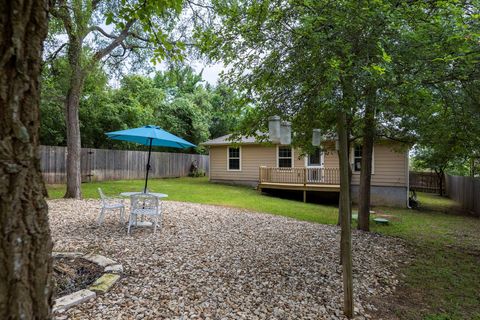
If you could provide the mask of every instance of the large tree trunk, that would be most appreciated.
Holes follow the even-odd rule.
[[[337,131],[339,142],[339,156],[340,178],[340,200],[339,209],[341,217],[341,254],[343,281],[344,297],[344,315],[350,318],[353,317],[353,291],[352,268],[351,235],[351,210],[350,187],[348,147],[348,141],[347,118],[345,112],[339,111],[337,114]]]
[[[368,100],[366,104],[365,110],[363,132],[362,153],[359,192],[358,206],[358,229],[365,231],[369,231],[370,206],[371,196],[371,179],[372,169],[373,149],[375,134],[375,110],[374,106],[375,100],[375,91],[371,90],[367,94]]]
[[[41,174],[38,155],[39,103],[39,77],[40,73],[43,41],[47,33],[47,16],[49,5],[47,0],[0,0],[0,105],[0,231],[0,319],[49,319],[51,315],[52,291],[51,271],[52,267],[51,254],[52,245],[48,221],[48,209],[45,199],[46,191]]]
[[[67,180],[67,189],[64,198],[72,198],[81,199],[81,142],[79,118],[79,110],[80,98],[83,90],[84,78],[85,78],[81,63],[82,41],[77,39],[71,39],[69,44],[68,57],[71,72],[69,86],[65,103],[67,135],[67,162],[66,166]]]
[[[435,172],[437,176],[437,181],[439,189],[439,195],[442,196],[444,195],[443,190],[444,171],[444,170],[445,169],[435,169]]]

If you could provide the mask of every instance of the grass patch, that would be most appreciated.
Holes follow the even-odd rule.
[[[265,196],[249,187],[223,185],[208,182],[208,178],[190,178],[186,177],[171,179],[149,179],[148,188],[153,192],[159,192],[168,194],[168,200],[227,206],[240,208],[294,218],[300,220],[315,222],[325,224],[333,224],[337,222],[338,209],[333,206],[325,206]],[[86,183],[82,184],[82,193],[84,198],[99,198],[98,187],[102,189],[108,196],[117,196],[122,192],[143,190],[144,180],[120,180]],[[65,185],[48,185],[49,197],[54,199],[63,197],[65,190]]]
[[[399,287],[394,296],[383,300],[386,314],[394,314],[401,319],[422,319],[435,320],[480,319],[480,219],[458,215],[457,205],[449,199],[429,194],[419,193],[418,197],[422,206],[417,210],[386,208],[374,208],[377,212],[390,216],[391,224],[386,226],[371,224],[372,231],[404,239],[411,245],[415,254],[414,262],[404,270],[404,283]],[[210,183],[204,178],[179,178],[177,179],[153,179],[149,181],[149,189],[155,192],[161,192],[169,195],[169,200],[182,201],[234,207],[289,217],[297,219],[325,224],[336,224],[338,211],[336,207],[307,203],[264,196],[251,188]],[[99,198],[97,188],[102,188],[107,195],[114,196],[127,191],[141,191],[144,183],[142,180],[110,181],[81,184],[84,198]],[[63,185],[48,186],[50,198],[61,198],[66,190]]]
[[[446,319],[450,320],[471,319],[480,319],[480,274],[479,270],[480,262],[480,219],[457,215],[457,204],[450,199],[428,194],[418,194],[422,209],[416,210],[382,208],[381,211],[395,218],[389,226],[372,225],[373,231],[392,236],[403,238],[412,246],[415,256],[413,263],[404,270],[405,278],[404,284],[397,290],[396,295],[392,300],[386,303],[386,308],[393,312],[401,319]],[[452,215],[443,212],[450,212],[448,208],[452,208]]]

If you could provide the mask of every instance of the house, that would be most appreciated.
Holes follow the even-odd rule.
[[[339,169],[339,163],[334,141],[327,141],[322,144],[322,150],[318,149],[312,154],[305,156],[299,151],[287,145],[277,145],[270,143],[260,143],[253,137],[242,137],[234,142],[230,141],[230,134],[204,142],[202,145],[209,147],[209,156],[210,162],[209,179],[213,182],[250,185],[256,187],[260,190],[269,189],[299,190],[303,191],[305,202],[307,192],[339,192],[340,188]],[[409,174],[408,147],[398,142],[383,140],[374,144],[371,186],[371,205],[383,205],[403,207],[408,206],[409,182]],[[358,189],[360,177],[361,145],[353,145],[351,152],[352,178],[352,195],[355,203],[358,196]]]

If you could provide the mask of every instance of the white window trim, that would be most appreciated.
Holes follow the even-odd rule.
[[[279,168],[279,148],[282,147],[290,147],[291,149],[291,154],[292,166],[289,168],[294,168],[294,148],[288,145],[277,145],[276,148],[276,167]],[[282,169],[288,169],[288,167],[282,167]]]
[[[354,156],[355,146],[353,146],[351,147],[350,158],[350,163],[352,170],[352,174],[360,175],[360,171],[356,171],[353,169],[354,161]],[[371,174],[374,175],[375,173],[375,146],[373,146],[372,149],[372,170]]]
[[[305,167],[310,168],[323,168],[325,167],[324,163],[325,159],[325,152],[322,150],[321,149],[320,160],[321,164],[319,165],[309,165],[309,156],[311,155],[306,155],[304,158],[305,163]]]
[[[229,165],[230,163],[230,157],[229,152],[230,148],[235,148],[237,147],[232,147],[228,146],[227,149],[227,171],[232,171],[237,172],[242,171],[242,147],[240,146],[238,146],[239,152],[239,169],[230,169]],[[234,158],[232,159],[236,159],[238,158]]]

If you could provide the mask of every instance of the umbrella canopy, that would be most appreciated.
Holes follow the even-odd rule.
[[[132,129],[111,132],[105,133],[110,139],[132,142],[149,146],[148,158],[147,162],[144,192],[147,192],[148,176],[150,168],[150,164],[151,150],[152,146],[156,146],[178,148],[184,148],[195,147],[195,145],[162,129],[157,126],[151,125]]]
[[[118,131],[110,132],[106,133],[107,136],[112,139],[132,142],[150,146],[172,147],[175,148],[184,148],[195,147],[195,145],[162,129],[157,126],[149,125],[137,128]]]

